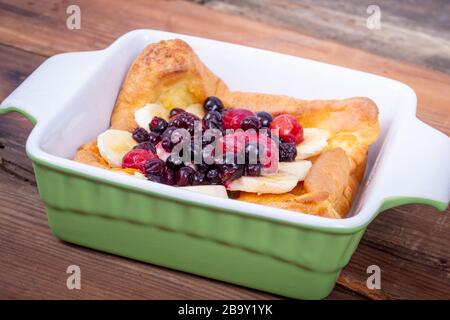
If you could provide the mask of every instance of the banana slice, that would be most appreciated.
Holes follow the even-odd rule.
[[[127,131],[111,129],[109,129],[104,132],[98,136],[97,141],[97,145],[100,153],[103,158],[113,167],[121,167],[122,161],[123,156],[134,147],[137,143],[132,137],[131,133]]]
[[[227,189],[231,191],[242,191],[263,194],[265,193],[280,194],[288,192],[295,188],[298,182],[298,178],[296,175],[283,171],[278,171],[278,173],[270,175],[254,177],[244,176],[231,182],[228,186]]]
[[[297,147],[297,153],[296,160],[309,158],[318,154],[327,146],[327,141],[329,137],[329,133],[326,130],[314,128],[305,128],[303,132],[304,132],[304,139]]]
[[[218,197],[223,198],[228,198],[228,195],[226,190],[224,186],[220,185],[198,185],[200,186],[195,186],[179,187],[182,189],[190,191],[204,194]]]
[[[139,127],[141,127],[149,131],[149,124],[154,117],[156,116],[164,119],[167,120],[169,119],[169,111],[165,108],[162,106],[158,104],[146,104],[146,105],[139,109],[135,111],[134,116],[135,120]]]
[[[296,160],[298,161],[288,162],[279,162],[279,170],[293,175],[297,177],[298,181],[303,181],[306,177],[312,165],[312,162],[307,160]]]
[[[204,109],[202,105],[203,104],[192,104],[188,106],[184,109],[187,112],[191,113],[197,116],[201,119],[203,118],[205,114]]]

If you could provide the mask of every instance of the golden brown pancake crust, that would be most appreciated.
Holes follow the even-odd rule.
[[[132,64],[120,91],[111,119],[111,128],[132,131],[137,125],[134,120],[134,111],[147,103],[159,103],[169,109],[186,106],[193,103],[201,103],[206,97],[214,95],[221,98],[227,108],[243,107],[255,111],[267,111],[273,114],[289,113],[296,117],[304,128],[319,128],[327,130],[330,135],[328,145],[322,153],[312,159],[313,165],[304,182],[300,182],[294,190],[285,194],[267,194],[260,196],[253,193],[240,192],[239,200],[328,217],[337,218],[346,217],[365,171],[368,148],[379,136],[378,110],[374,102],[368,98],[360,97],[338,100],[302,100],[286,96],[230,91],[227,86],[202,63],[189,45],[182,40],[176,39],[148,45]],[[109,168],[98,152],[95,140],[80,147],[75,157],[76,161],[105,168]]]

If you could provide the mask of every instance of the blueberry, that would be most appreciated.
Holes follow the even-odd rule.
[[[245,157],[246,163],[250,164],[254,164],[258,163],[258,143],[256,142],[249,142],[245,147]]]
[[[209,96],[204,102],[203,106],[206,112],[215,111],[222,112],[224,108],[224,106],[222,102],[219,98],[214,96]]]
[[[280,142],[279,145],[279,160],[282,161],[287,162],[294,161],[297,155],[297,151],[295,143]]]
[[[155,145],[157,144],[161,141],[161,137],[160,134],[154,132],[150,132],[149,135],[149,139],[147,140]]]
[[[210,129],[215,129],[222,130],[222,114],[217,111],[214,110],[209,112],[204,116],[203,121],[203,130]]]
[[[199,172],[195,172],[192,176],[192,185],[202,185],[206,184],[206,177],[205,173]]]
[[[161,145],[163,149],[167,152],[171,152],[173,147],[171,140],[169,137],[163,137],[161,140]]]
[[[198,172],[205,173],[208,171],[209,167],[208,165],[202,163],[200,164],[196,164],[196,169]]]
[[[273,119],[271,114],[267,112],[263,111],[255,113],[257,117],[260,121],[261,127],[262,127],[266,128],[270,126],[270,122],[271,123]]]
[[[221,184],[220,178],[219,176],[219,172],[217,169],[213,168],[208,171],[206,175],[206,178],[210,185],[211,184]]]
[[[174,108],[170,110],[169,116],[170,118],[174,117],[180,114],[186,112],[183,109],[179,108]]]
[[[149,140],[149,134],[144,128],[138,127],[133,131],[132,136],[134,140],[140,143],[140,142],[144,142]]]
[[[236,179],[240,178],[243,175],[244,171],[244,166],[239,164],[233,164],[235,163],[231,164],[224,164],[218,165],[219,171],[219,175],[222,181],[225,182],[229,182]]]
[[[248,176],[260,176],[261,174],[261,164],[247,164],[245,170],[245,175]]]
[[[151,121],[149,125],[150,131],[158,133],[160,133],[160,134],[164,132],[168,126],[168,125],[167,121],[162,118],[158,117],[154,117]]]
[[[241,124],[241,128],[245,131],[250,129],[257,130],[261,127],[261,125],[260,121],[257,117],[253,116],[248,116],[243,120]]]
[[[171,156],[169,156],[166,160],[166,164],[167,168],[174,171],[180,169],[183,165],[182,159],[178,157],[174,158]]]
[[[178,116],[171,119],[169,123],[169,127],[173,127],[181,129],[182,128],[188,130],[188,132],[192,135],[194,134],[195,122],[200,120],[197,116],[188,112],[183,112],[185,113],[182,113]]]
[[[191,178],[195,171],[194,170],[194,169],[188,166],[187,166],[180,168],[176,173],[176,182],[177,186],[186,186],[191,184]]]
[[[141,149],[148,150],[155,154],[156,154],[156,149],[155,145],[152,142],[148,141],[144,141],[146,142],[142,142],[135,146],[133,149]]]

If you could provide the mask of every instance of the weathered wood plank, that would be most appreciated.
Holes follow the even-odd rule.
[[[345,1],[313,0],[209,0],[205,1],[195,1],[213,9],[307,34],[316,38],[333,41],[387,57],[402,61],[406,61],[450,74],[450,32],[450,4],[447,0],[429,1],[412,0],[404,1],[379,0],[374,2],[367,2],[356,0]],[[371,30],[366,27],[366,22],[369,15],[366,10],[371,3],[380,7],[381,29],[377,30]]]

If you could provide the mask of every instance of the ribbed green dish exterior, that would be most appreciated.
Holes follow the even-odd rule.
[[[293,298],[306,299],[318,299],[326,297],[332,290],[340,271],[348,262],[365,230],[365,226],[345,233],[324,231],[216,208],[173,199],[168,196],[135,189],[73,172],[68,172],[36,160],[34,166],[39,192],[47,211],[49,224],[54,235],[65,241],[135,259],[220,280]]]

